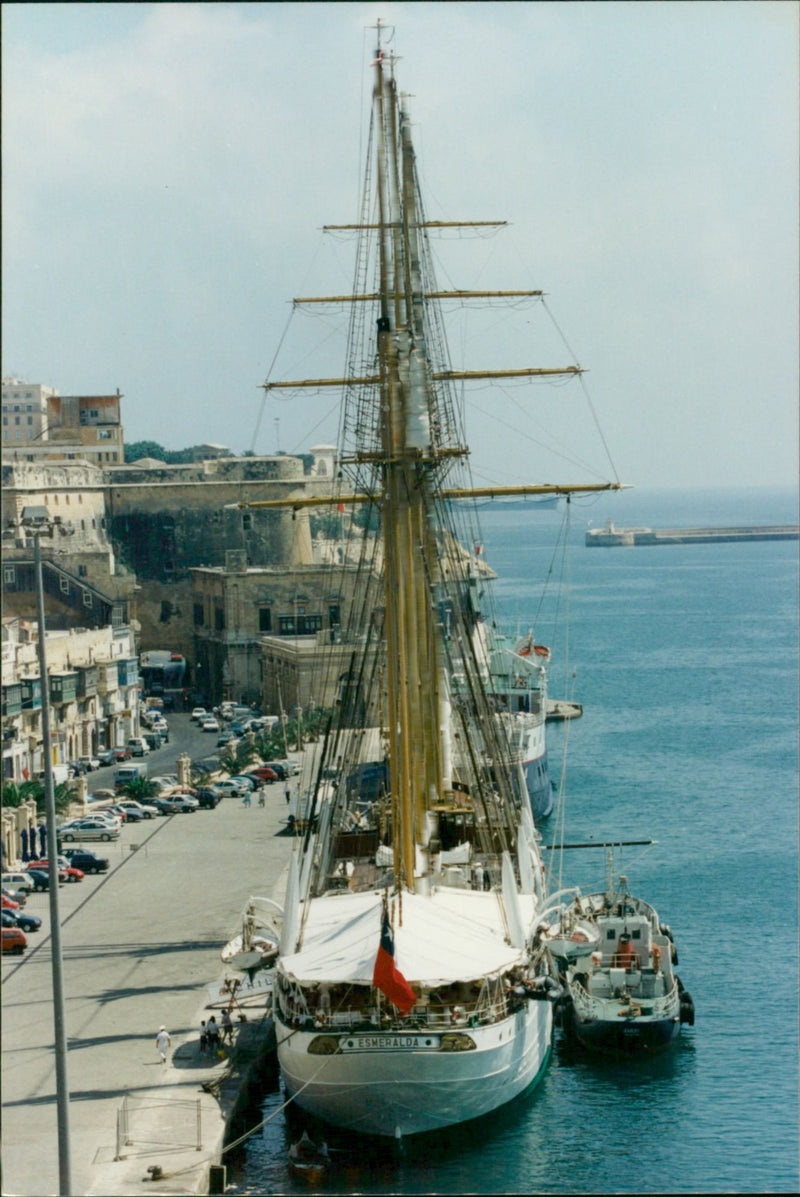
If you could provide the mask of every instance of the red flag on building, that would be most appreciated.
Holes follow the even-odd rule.
[[[380,942],[373,970],[373,984],[405,1015],[417,1002],[417,995],[395,965],[394,958],[394,947],[387,909],[384,905]]]

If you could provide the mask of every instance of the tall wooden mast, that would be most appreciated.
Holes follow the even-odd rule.
[[[436,629],[431,584],[430,481],[431,449],[428,414],[430,380],[424,347],[423,304],[413,152],[404,119],[398,112],[396,85],[379,48],[375,64],[375,99],[378,120],[377,167],[380,261],[380,313],[377,324],[381,387],[381,444],[383,452],[383,513],[389,733],[394,828],[395,882],[413,889],[417,844],[427,839],[426,809],[429,795],[439,795],[442,785],[438,736],[439,691]]]

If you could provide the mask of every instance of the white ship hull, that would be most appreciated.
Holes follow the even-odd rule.
[[[356,1032],[326,1037],[339,1040],[334,1055],[309,1054],[309,1045],[321,1032],[298,1032],[276,1019],[279,1061],[287,1091],[304,1110],[325,1121],[353,1131],[396,1138],[442,1128],[489,1114],[522,1094],[538,1080],[547,1065],[552,1041],[552,1007],[549,1001],[528,1001],[522,1009],[490,1027],[453,1028],[470,1036],[475,1044],[474,1050],[442,1051],[441,1043],[446,1031]]]

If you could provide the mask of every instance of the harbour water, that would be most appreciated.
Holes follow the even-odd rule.
[[[605,1062],[566,1047],[557,1034],[549,1070],[538,1088],[488,1120],[396,1146],[325,1130],[335,1164],[322,1191],[386,1193],[779,1193],[800,1189],[798,1150],[798,543],[783,541],[670,546],[655,553],[639,551],[590,552],[583,543],[588,520],[596,527],[610,516],[620,525],[679,526],[797,523],[797,495],[788,491],[632,492],[571,504],[567,554],[556,550],[565,511],[486,507],[482,513],[486,558],[499,574],[497,593],[501,624],[511,633],[531,627],[552,650],[551,696],[581,702],[585,715],[569,723],[548,725],[551,774],[558,783],[566,755],[563,832],[568,840],[655,839],[655,847],[616,850],[615,867],[672,927],[680,958],[679,971],[696,1004],[696,1025],[683,1028],[677,1048],[658,1060]],[[286,1170],[286,1151],[304,1118],[282,1111],[283,1096],[275,1073],[252,1120],[270,1119],[247,1143],[234,1193],[301,1192]],[[600,889],[605,875],[605,852],[600,849],[563,853],[562,883]],[[559,834],[556,814],[541,828],[547,844]],[[553,579],[553,594],[541,595],[544,578]]]

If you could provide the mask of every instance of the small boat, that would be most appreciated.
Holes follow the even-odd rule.
[[[678,958],[669,927],[661,922],[655,909],[647,902],[630,894],[626,877],[620,876],[618,886],[609,885],[605,892],[575,897],[548,929],[546,937],[558,966],[564,988],[562,1023],[566,1032],[588,1049],[606,1054],[651,1054],[669,1047],[678,1037],[682,1023],[694,1024],[694,1004],[674,970]]]
[[[261,908],[259,904],[267,904],[280,914],[281,908],[270,899],[251,896],[242,917],[242,931],[227,942],[220,952],[222,962],[240,970],[247,970],[274,965],[278,957],[280,934],[274,923],[275,914]]]
[[[325,1178],[330,1166],[330,1160],[327,1145],[324,1141],[318,1145],[311,1138],[304,1129],[300,1139],[291,1145],[288,1155],[288,1162],[290,1173],[309,1184],[319,1184]]]

